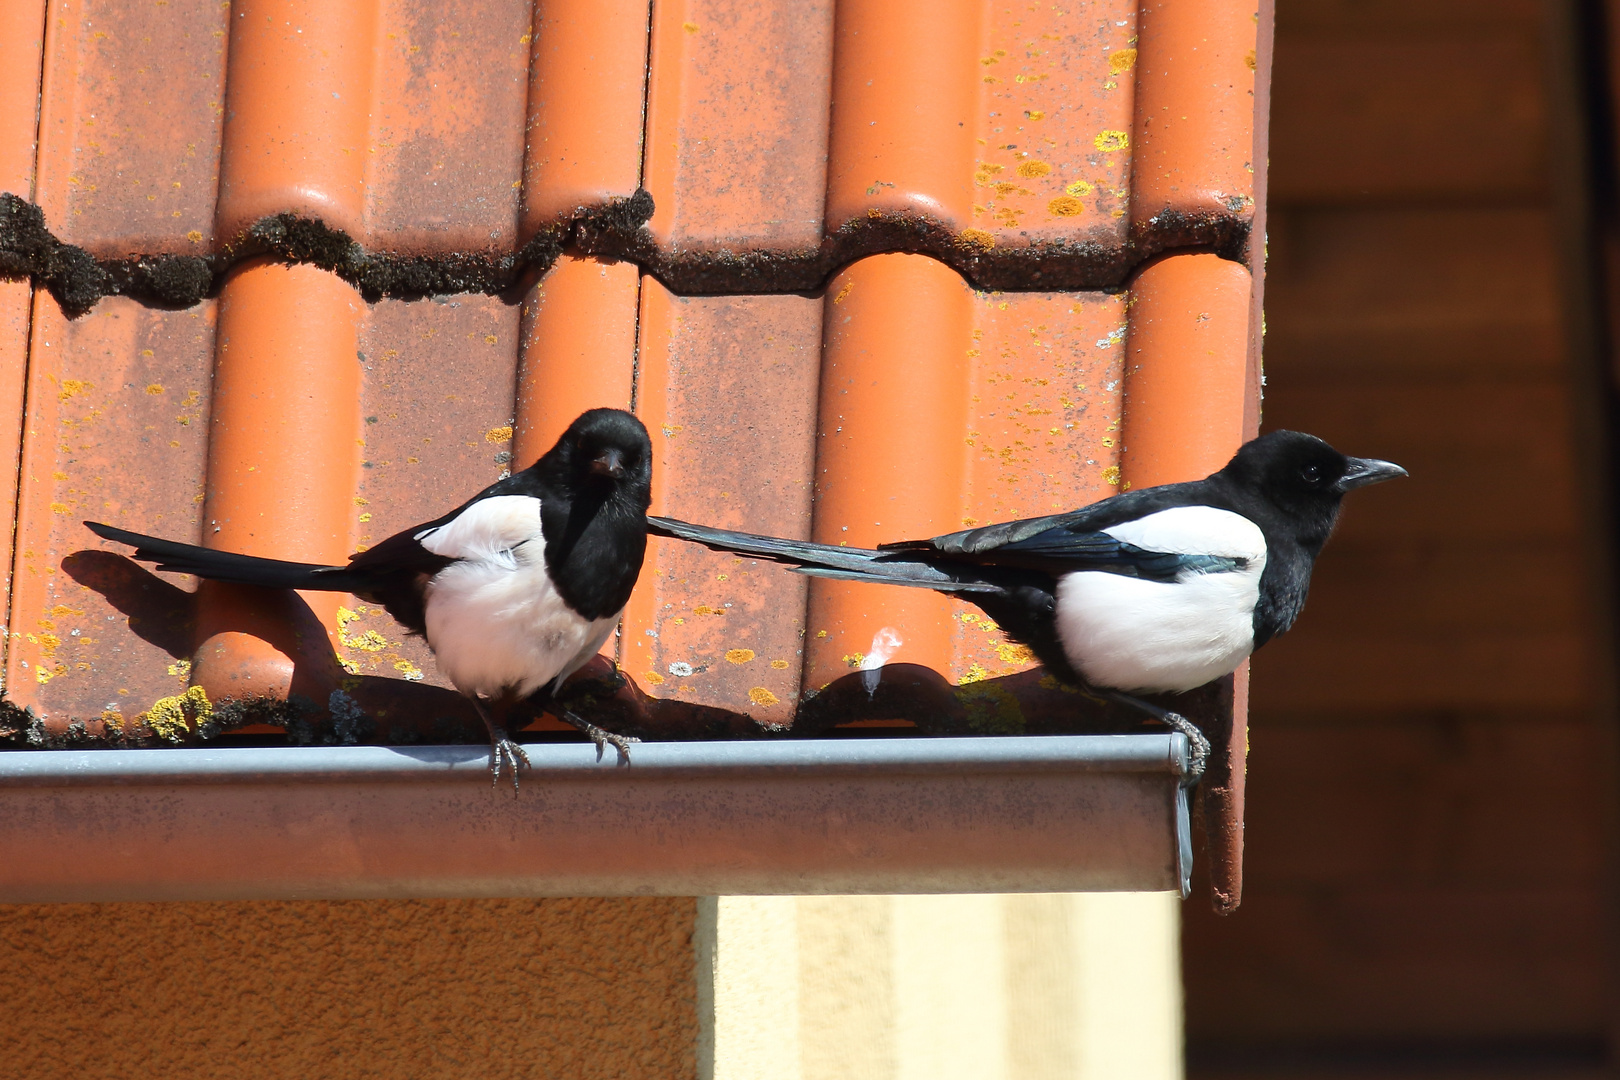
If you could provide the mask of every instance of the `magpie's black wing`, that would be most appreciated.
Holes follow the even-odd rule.
[[[380,577],[397,574],[409,576],[418,573],[434,574],[456,560],[429,551],[414,537],[434,528],[434,524],[423,524],[398,533],[364,551],[351,556],[349,567],[358,578]]]
[[[936,553],[952,555],[977,555],[1040,535],[1052,529],[1066,526],[1080,511],[1012,521],[943,535],[924,540],[892,542],[879,545],[880,550],[909,553]]]
[[[932,552],[948,555],[982,556],[993,551],[1027,542],[1058,529],[1077,535],[1093,533],[1163,510],[1178,506],[1205,505],[1233,509],[1217,485],[1207,480],[1164,485],[1119,494],[1065,513],[999,523],[937,536],[929,539],[898,542],[880,545],[880,550],[900,552]],[[1049,539],[1036,547],[1054,543]]]
[[[1175,581],[1183,571],[1215,573],[1239,570],[1248,564],[1241,558],[1202,554],[1185,554],[1153,551],[1118,539],[1104,532],[1076,531],[1065,525],[1058,525],[1007,543],[974,553],[969,557],[974,564],[1014,567],[1044,571],[1055,575],[1083,571],[1100,571],[1162,582]]]

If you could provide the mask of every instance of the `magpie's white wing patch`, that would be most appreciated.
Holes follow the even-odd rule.
[[[529,495],[501,495],[476,501],[450,521],[415,534],[414,539],[430,552],[444,557],[479,561],[498,560],[514,566],[511,552],[521,544],[541,537],[540,500]]]
[[[426,630],[440,668],[462,693],[495,696],[509,691],[525,697],[547,683],[565,678],[589,660],[605,642],[619,615],[591,621],[569,608],[553,584],[546,566],[539,500],[525,494],[480,499],[446,524],[418,534],[414,538],[432,553],[458,560],[437,573],[428,584],[425,608]]]
[[[1175,582],[1150,581],[1106,572],[1085,571],[1064,575],[1058,582],[1056,617],[1065,654],[1082,676],[1095,685],[1129,691],[1164,692],[1188,690],[1231,672],[1253,649],[1253,616],[1266,559],[1265,536],[1251,520],[1232,512],[1202,505],[1165,510],[1104,530],[1119,540],[1152,551],[1189,555],[1206,554],[1246,560],[1240,570],[1212,573],[1184,570]]]
[[[1172,554],[1221,556],[1230,558],[1263,559],[1266,549],[1264,535],[1254,522],[1234,512],[1207,506],[1185,506],[1168,509],[1101,530],[1119,540],[1146,550]]]

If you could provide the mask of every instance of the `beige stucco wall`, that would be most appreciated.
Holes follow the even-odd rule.
[[[996,896],[730,897],[699,901],[699,1077],[710,1080],[1177,1080],[1182,1076],[1182,1004],[1179,965],[1179,899],[1172,894],[1000,895]]]
[[[697,1026],[692,939],[696,901],[646,898],[467,901],[364,901],[0,906],[0,1077],[31,1080],[403,1080],[632,1077],[681,1078],[694,1075]]]

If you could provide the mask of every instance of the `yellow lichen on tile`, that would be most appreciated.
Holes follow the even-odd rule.
[[[1027,646],[1012,642],[1002,642],[995,646],[996,653],[1002,662],[1010,664],[1027,664],[1033,662],[1035,658],[1033,653]]]
[[[1103,152],[1115,152],[1129,149],[1129,133],[1121,130],[1104,130],[1099,133],[1093,141],[1095,148]]]
[[[982,251],[989,251],[997,245],[994,235],[986,230],[975,228],[970,228],[962,231],[960,237],[963,244],[975,250]]]
[[[351,623],[361,617],[361,613],[340,605],[337,614],[339,642],[346,647],[368,652],[379,652],[389,647],[391,643],[377,631],[369,629],[358,635],[351,632],[349,628]]]
[[[763,687],[754,687],[749,690],[750,701],[757,705],[764,706],[771,706],[777,704],[779,699],[774,693]]]
[[[724,654],[727,661],[733,664],[744,664],[753,660],[756,654],[753,650],[744,648],[730,649]]]
[[[1135,47],[1115,50],[1109,57],[1109,70],[1111,75],[1117,75],[1130,70],[1135,66],[1138,58],[1138,51]]]
[[[180,742],[191,729],[188,725],[188,713],[192,723],[199,724],[212,716],[213,707],[202,687],[193,685],[182,694],[159,699],[149,710],[140,717],[155,734],[172,742]]]

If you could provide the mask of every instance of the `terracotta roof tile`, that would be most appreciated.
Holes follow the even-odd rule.
[[[656,476],[654,511],[797,537],[809,534],[815,443],[815,409],[823,301],[799,296],[677,297],[650,280],[643,291],[637,408],[653,437]],[[789,725],[798,700],[804,644],[806,578],[669,540],[655,542],[624,624],[620,656],[628,674],[654,695],[744,711],[766,724]]]
[[[526,295],[522,306],[521,349],[515,416],[514,460],[520,463],[535,461],[557,440],[576,416],[592,407],[629,408],[633,402],[640,300],[643,278],[632,264],[565,255]]]
[[[369,47],[375,50],[373,88],[361,88],[359,107],[370,114],[365,151],[366,245],[378,250],[509,252],[519,245],[518,220],[530,75],[530,4],[493,0],[448,6],[400,0],[380,2]],[[310,9],[324,11],[332,5],[314,3]]]
[[[35,198],[57,236],[105,257],[141,254],[195,254],[209,251],[213,243],[225,78],[227,8],[214,0],[173,0],[165,6],[86,0],[58,0],[50,5],[40,101]]]
[[[35,159],[34,147],[37,133],[40,70],[44,43],[45,1],[8,3],[0,8],[0,99],[8,106],[0,114],[0,188],[29,198],[32,194]]]
[[[522,235],[526,237],[577,209],[634,191],[642,177],[643,116],[647,81],[649,6],[644,0],[559,0],[535,6],[528,101],[527,146],[524,162]]]
[[[93,736],[104,735],[98,719],[110,705],[131,720],[158,699],[183,691],[195,639],[192,597],[121,560],[105,557],[84,542],[83,517],[142,522],[179,540],[202,542],[203,475],[207,455],[216,315],[213,301],[181,312],[150,309],[120,297],[106,301],[89,315],[68,321],[47,293],[35,296],[29,350],[29,379],[16,533],[17,554],[6,658],[5,695],[20,706],[32,706],[64,732],[73,719],[90,725]]]
[[[1170,213],[1195,220],[1224,215],[1247,221],[1254,212],[1255,170],[1255,73],[1258,63],[1257,16],[1247,5],[1230,4],[1208,7],[1171,0],[1152,0],[1142,5],[1137,83],[1135,167],[1132,214],[1136,227],[1150,227]]]
[[[731,0],[687,0],[683,3],[655,4],[651,47],[644,180],[658,207],[649,225],[661,248],[676,253],[690,250],[814,254],[820,245],[827,178],[828,109],[804,106],[827,101],[832,67],[832,4],[827,0],[789,4],[755,4]]]

